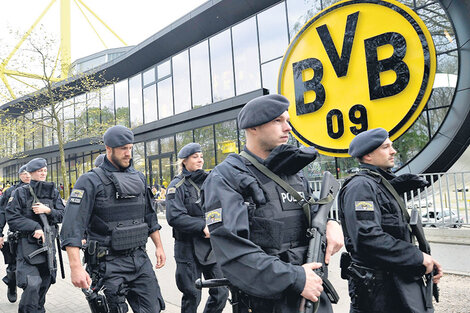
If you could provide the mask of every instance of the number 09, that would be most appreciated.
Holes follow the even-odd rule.
[[[349,113],[349,120],[354,124],[362,126],[359,128],[355,126],[350,127],[351,133],[355,135],[368,129],[367,109],[363,105],[357,104],[350,108]],[[340,138],[344,133],[344,128],[343,115],[341,111],[337,109],[332,109],[334,110],[329,111],[326,117],[327,121],[327,130],[328,134],[331,138],[336,139]]]

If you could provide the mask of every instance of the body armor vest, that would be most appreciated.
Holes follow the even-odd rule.
[[[148,225],[144,222],[146,202],[145,193],[145,186],[138,172],[107,172],[100,168],[96,168],[92,171],[98,175],[104,186],[104,194],[95,198],[94,206],[89,228],[90,228],[90,238],[102,241],[103,238],[93,238],[94,233],[107,237],[104,241],[104,245],[107,246],[113,242],[114,231],[118,228],[123,228],[127,227],[128,235],[130,235],[134,228],[147,229],[147,233],[139,230],[139,238],[135,238],[135,244],[130,244],[131,246],[135,245],[140,246],[143,240],[147,241],[148,233]]]
[[[299,247],[306,247],[308,244],[306,233],[308,226],[308,221],[302,208],[291,195],[276,183],[257,170],[254,166],[247,164],[248,168],[258,180],[267,197],[267,203],[256,207],[249,205],[250,233],[250,240],[257,244],[267,253],[271,255],[279,255],[291,249]],[[308,198],[302,179],[297,175],[287,176],[282,178],[303,196]]]
[[[198,201],[200,197],[200,192],[193,185],[189,183],[190,187],[186,182],[191,178],[187,178],[182,175],[175,176],[181,179],[175,186],[177,188],[185,188],[184,196],[185,196],[183,201],[184,205],[187,210],[189,215],[193,217],[199,217],[204,218],[204,213],[199,202]],[[193,235],[179,231],[173,227],[173,237],[178,240],[191,240]]]
[[[54,201],[56,197],[55,190],[55,186],[53,182],[35,181],[31,185],[37,197],[39,202],[50,208],[54,208]],[[25,184],[19,188],[25,188],[26,192],[28,196],[26,200],[26,205],[24,209],[23,216],[24,216],[37,222],[42,225],[39,216],[33,212],[32,207],[34,200],[33,195],[30,194],[29,188],[30,184]]]

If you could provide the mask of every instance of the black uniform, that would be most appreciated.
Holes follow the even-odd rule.
[[[66,207],[66,213],[61,233],[62,247],[82,247],[81,241],[86,231],[88,246],[97,241],[99,247],[91,257],[99,264],[92,264],[91,259],[87,259],[87,269],[93,280],[92,287],[103,288],[110,307],[110,312],[127,312],[128,308],[125,302],[126,298],[134,312],[159,312],[164,309],[164,304],[156,277],[150,260],[145,250],[145,245],[148,235],[161,228],[151,205],[151,191],[146,187],[144,175],[136,170],[131,166],[121,172],[105,158],[100,167],[80,176],[75,185]]]
[[[11,230],[20,232],[20,237],[17,248],[17,264],[16,273],[17,285],[24,290],[19,305],[19,312],[45,312],[44,306],[46,294],[51,284],[55,282],[56,277],[50,273],[45,252],[42,253],[32,258],[27,257],[31,252],[42,247],[38,242],[38,240],[32,237],[35,231],[43,228],[39,217],[32,209],[34,198],[30,191],[29,186],[31,186],[39,201],[51,209],[51,213],[46,215],[52,230],[57,232],[57,225],[62,222],[64,211],[64,206],[58,190],[57,190],[52,182],[38,181],[31,180],[30,185],[26,184],[16,189],[6,208],[6,215],[7,221]]]
[[[1,280],[6,284],[7,284],[9,289],[16,290],[16,252],[14,240],[10,240],[10,237],[7,242],[6,240],[2,249],[5,257],[5,262],[7,265],[6,272],[6,276]],[[17,184],[12,186],[5,191],[0,199],[0,236],[5,238],[5,234],[3,232],[6,222],[5,210],[9,200],[15,190],[25,184],[21,181]],[[10,247],[11,244],[14,247]]]
[[[254,313],[286,313],[299,311],[301,296],[306,281],[305,272],[301,265],[305,263],[308,243],[306,233],[308,222],[302,209],[287,192],[255,168],[248,160],[237,154],[231,154],[210,173],[203,186],[206,222],[209,226],[213,249],[224,274],[234,286],[238,287],[245,294],[241,300],[242,312],[246,312],[249,306]],[[311,193],[308,183],[301,173],[290,175],[274,172],[307,198]],[[319,312],[332,312],[331,304],[323,292]],[[264,161],[254,155],[260,163]],[[247,153],[252,154],[246,149]]]
[[[201,299],[201,291],[195,288],[195,279],[200,278],[202,273],[205,279],[222,278],[223,275],[213,256],[209,238],[204,238],[203,230],[206,226],[203,212],[199,203],[195,203],[200,199],[200,189],[207,175],[203,170],[189,172],[184,168],[183,173],[177,176],[171,181],[166,193],[166,214],[168,223],[173,227],[173,235],[175,239],[174,254],[177,266],[176,273],[176,281],[178,288],[183,294],[181,306],[181,312],[187,313],[196,312]],[[222,312],[228,297],[228,290],[224,288],[210,288],[209,297],[203,312]]]
[[[431,312],[434,310],[425,310],[423,282],[421,278],[425,271],[422,252],[412,242],[410,230],[397,201],[382,183],[379,174],[389,181],[396,176],[371,165],[362,164],[360,172],[345,182],[339,196],[340,216],[343,228],[346,248],[352,259],[351,269],[355,272],[349,274],[349,293],[351,297],[351,312],[379,312],[384,313]]]

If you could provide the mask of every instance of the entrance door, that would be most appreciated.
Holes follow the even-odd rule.
[[[173,153],[166,153],[149,157],[150,173],[150,180],[152,185],[163,185],[166,189],[173,178],[175,174],[173,166]]]

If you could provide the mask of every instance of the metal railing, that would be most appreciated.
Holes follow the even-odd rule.
[[[458,172],[454,173],[441,173],[421,174],[422,177],[431,182],[431,186],[421,189],[414,190],[402,196],[408,209],[417,208],[420,212],[423,224],[430,227],[453,227],[458,228],[464,225],[470,225],[470,172]],[[313,190],[315,195],[318,196],[321,185],[321,181],[309,181],[310,185]],[[338,199],[336,198],[334,204],[331,209],[332,216],[338,217]],[[345,179],[339,179],[342,185]]]

